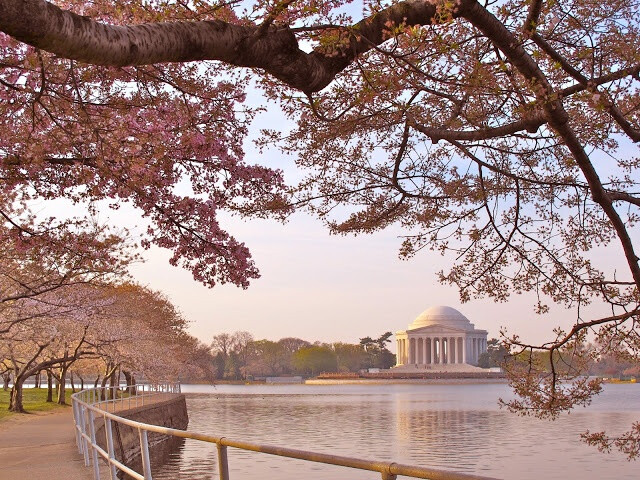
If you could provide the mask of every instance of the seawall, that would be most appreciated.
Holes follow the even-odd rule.
[[[118,410],[117,415],[134,421],[166,427],[184,430],[188,424],[188,416],[185,397],[183,394],[178,394],[168,399],[125,410]],[[120,461],[126,465],[140,471],[140,458],[141,452],[139,432],[135,428],[112,421],[112,426],[115,456]],[[148,432],[149,451],[152,459],[162,457],[165,451],[181,439],[153,432]],[[96,439],[101,448],[107,450],[106,443],[106,433],[103,419],[99,418],[96,422]]]

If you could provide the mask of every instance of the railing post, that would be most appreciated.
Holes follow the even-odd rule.
[[[141,450],[141,455],[143,466],[143,472],[145,480],[152,480],[150,460],[148,445],[148,440],[147,431],[143,429],[139,428],[138,431],[139,431]]]
[[[97,442],[96,444],[95,428],[94,415],[92,410],[88,409],[90,435],[91,443],[91,448],[93,468],[94,480],[100,480],[100,469],[98,461],[98,454],[96,448]]]
[[[79,453],[82,453],[82,439],[81,434],[79,429],[80,427],[80,422],[78,412],[78,403],[75,398],[72,398],[72,408],[74,419],[74,425],[76,440],[77,447]]]
[[[227,451],[227,447],[217,442],[218,457],[219,475],[220,480],[229,480],[229,473]]]
[[[116,459],[115,458],[113,439],[112,424],[110,417],[104,417],[105,425],[106,438],[107,442],[107,447],[109,459],[109,464],[111,480],[117,480],[117,474],[115,465],[111,462]]]
[[[84,446],[83,450],[84,458],[84,462],[87,467],[90,465],[89,452],[89,439],[87,439],[86,418],[86,413],[87,409],[80,405],[80,413],[81,431],[83,438]]]

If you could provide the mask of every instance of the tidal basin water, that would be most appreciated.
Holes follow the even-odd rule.
[[[429,385],[383,385],[194,386],[184,385],[190,419],[189,430],[253,442],[348,456],[418,465],[508,479],[537,480],[640,479],[640,460],[629,462],[619,454],[603,454],[581,442],[580,433],[586,430],[619,433],[628,430],[633,422],[640,420],[640,384],[606,385],[603,393],[586,409],[579,409],[553,422],[517,416],[497,407],[498,398],[510,398],[511,394],[507,384]],[[228,453],[231,480],[275,480],[380,479],[380,474],[230,449]],[[157,480],[195,480],[218,478],[215,445],[187,440],[166,459],[164,465],[154,467],[153,478]]]

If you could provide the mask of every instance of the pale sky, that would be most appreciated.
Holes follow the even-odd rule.
[[[319,221],[299,212],[285,224],[265,220],[245,221],[221,215],[223,227],[249,247],[262,275],[246,291],[227,284],[209,289],[194,281],[190,272],[168,265],[169,252],[156,248],[142,252],[147,261],[133,266],[131,273],[136,281],[165,293],[191,323],[190,332],[207,344],[219,332],[249,331],[257,339],[277,340],[284,337],[297,337],[310,341],[357,343],[364,336],[376,337],[387,331],[404,330],[422,312],[431,306],[446,305],[457,309],[479,328],[487,330],[490,338],[499,336],[500,327],[507,327],[510,334],[517,333],[525,341],[537,343],[552,340],[552,329],[559,325],[569,328],[576,314],[558,307],[545,317],[538,317],[532,312],[535,299],[531,296],[514,296],[506,303],[497,304],[488,298],[460,304],[457,289],[436,283],[436,271],[447,268],[453,259],[425,250],[409,261],[398,260],[397,253],[401,242],[399,229],[387,229],[372,235],[350,236],[331,236]],[[272,151],[258,157],[251,143],[246,141],[247,161],[285,169],[285,179],[292,183],[299,176],[290,159],[283,159],[279,153]],[[137,225],[142,229],[145,221],[125,204],[119,212],[104,211],[102,221],[109,215],[111,223],[130,227]],[[597,259],[609,265],[617,265],[619,272],[626,271],[620,248],[616,242]],[[262,127],[287,124],[273,108],[269,112],[260,116],[254,124],[255,131]],[[41,205],[43,214],[67,214],[76,209],[63,202],[62,208]],[[395,337],[390,348],[395,353]],[[601,314],[608,314],[600,305]]]
[[[508,327],[508,332],[519,334],[524,341],[537,342],[551,340],[552,329],[559,325],[569,327],[576,313],[557,308],[545,318],[533,314],[534,296],[514,296],[509,302],[497,304],[488,299],[461,304],[456,288],[440,285],[436,279],[436,271],[447,267],[452,260],[427,249],[408,261],[398,260],[397,253],[401,242],[399,229],[388,229],[373,235],[349,236],[331,236],[318,220],[301,213],[283,225],[273,221],[260,220],[245,222],[231,217],[221,225],[250,248],[263,277],[253,282],[247,291],[227,284],[209,289],[194,281],[189,272],[169,266],[167,252],[156,248],[144,253],[148,261],[133,268],[132,273],[139,282],[166,293],[191,322],[190,332],[208,344],[217,333],[247,330],[257,338],[275,340],[291,336],[311,341],[356,343],[364,336],[376,337],[387,331],[403,330],[422,312],[431,306],[446,305],[457,309],[479,328],[488,330],[489,338],[498,336],[501,327]],[[298,176],[291,161],[283,158],[276,152],[269,152],[258,158],[249,140],[246,144],[247,160],[281,168],[290,182]],[[287,124],[273,108],[254,122],[254,128]],[[617,244],[603,255],[613,258],[620,256]],[[395,352],[395,338],[390,348]]]
[[[194,281],[189,272],[168,265],[168,253],[156,248],[147,253],[148,261],[133,268],[132,273],[138,281],[165,292],[191,322],[190,332],[207,343],[217,333],[244,330],[251,332],[257,339],[265,338],[274,340],[291,335],[308,340],[356,342],[363,336],[375,337],[387,331],[403,330],[423,311],[434,305],[448,305],[461,311],[476,327],[488,330],[490,338],[497,336],[502,326],[530,341],[547,341],[552,330],[565,317],[569,322],[573,317],[571,312],[558,311],[546,318],[537,317],[532,311],[533,297],[515,296],[510,302],[497,304],[490,300],[478,300],[461,305],[456,288],[440,285],[435,279],[435,273],[446,261],[436,253],[426,251],[408,262],[397,259],[397,250],[400,242],[392,231],[387,231],[371,236],[349,237],[330,236],[319,222],[299,214],[285,226],[264,220],[235,225],[231,230],[250,247],[262,274],[246,291],[227,284],[209,289]]]

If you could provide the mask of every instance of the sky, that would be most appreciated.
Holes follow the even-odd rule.
[[[506,303],[495,303],[489,299],[460,304],[457,288],[438,284],[436,272],[448,269],[454,260],[425,249],[410,260],[399,260],[402,230],[392,227],[370,235],[350,236],[334,236],[316,219],[304,213],[296,213],[284,224],[271,220],[244,220],[221,213],[221,226],[248,246],[262,275],[246,291],[232,285],[219,285],[210,290],[193,279],[190,272],[169,265],[169,251],[154,247],[141,252],[146,261],[133,266],[130,271],[134,280],[166,294],[190,323],[190,333],[209,344],[215,334],[248,331],[257,339],[277,340],[286,337],[298,337],[309,341],[358,343],[360,338],[368,336],[375,338],[386,332],[404,330],[423,311],[433,306],[446,305],[457,309],[479,328],[487,330],[490,338],[499,336],[501,328],[506,327],[510,334],[517,333],[524,340],[537,343],[549,340],[553,328],[559,325],[570,326],[574,313],[557,308],[549,316],[539,317],[533,313],[534,298],[530,296],[514,296]],[[292,183],[300,176],[291,158],[283,158],[276,150],[259,154],[253,144],[257,130],[268,126],[288,129],[287,122],[272,103],[254,122],[252,133],[245,143],[246,161],[283,169],[287,182]],[[118,211],[102,209],[99,220],[140,232],[146,229],[145,220],[129,205],[124,203]],[[43,216],[84,215],[84,209],[63,198],[34,207]],[[255,92],[249,95],[248,102],[263,102]],[[617,246],[609,253],[618,257]],[[395,353],[395,338],[389,348]]]
[[[261,278],[252,281],[247,291],[232,285],[219,285],[210,290],[193,279],[190,272],[170,265],[168,251],[155,247],[141,252],[146,261],[132,266],[130,272],[135,281],[166,294],[190,323],[189,332],[208,345],[216,334],[247,330],[257,339],[277,340],[286,337],[297,337],[309,341],[358,343],[361,337],[377,337],[388,331],[405,330],[420,313],[433,306],[444,305],[457,309],[478,328],[488,330],[488,338],[498,338],[504,328],[509,335],[518,334],[524,342],[539,344],[553,339],[553,329],[559,326],[570,328],[576,313],[556,306],[542,318],[534,313],[535,298],[531,295],[513,295],[506,303],[496,303],[490,299],[475,300],[461,304],[457,288],[437,283],[437,271],[448,269],[455,259],[425,249],[409,260],[399,260],[398,255],[402,232],[397,226],[370,235],[350,236],[332,236],[320,221],[304,213],[296,213],[284,224],[271,220],[244,220],[224,214],[220,216],[222,227],[248,246],[261,273]],[[286,181],[293,182],[300,176],[291,160],[274,151],[258,154],[252,143],[256,131],[264,126],[287,128],[287,123],[273,107],[256,119],[252,135],[245,144],[246,161],[284,169]],[[102,210],[99,220],[138,231],[146,230],[144,219],[130,205],[124,204],[119,211]],[[595,261],[623,272],[627,272],[619,243],[595,254]],[[42,215],[82,213],[66,200],[60,199],[50,204],[40,204]],[[599,305],[593,313],[603,315],[609,313]],[[396,348],[394,337],[389,348],[395,354]],[[631,231],[639,242],[637,228]]]
[[[489,338],[498,337],[502,328],[528,342],[540,343],[552,339],[552,330],[559,325],[569,327],[576,313],[557,307],[544,317],[534,315],[534,296],[515,295],[507,303],[495,303],[492,299],[476,300],[461,305],[456,287],[438,284],[436,273],[449,267],[454,259],[425,249],[410,260],[399,260],[398,255],[402,230],[389,228],[371,235],[349,236],[332,236],[318,219],[297,212],[285,225],[269,220],[243,220],[222,215],[222,226],[249,247],[262,276],[245,290],[228,284],[208,289],[192,279],[190,272],[168,265],[169,252],[156,248],[143,252],[147,261],[132,268],[131,272],[136,281],[166,293],[190,322],[190,333],[209,344],[214,334],[248,331],[257,339],[277,340],[284,337],[297,337],[310,341],[358,343],[365,336],[376,337],[388,331],[404,330],[422,312],[432,306],[446,305],[457,309],[479,328],[487,330]],[[276,151],[268,151],[259,157],[249,137],[245,145],[247,162],[256,162],[283,169],[289,182],[299,176],[291,159],[283,158]],[[254,131],[266,126],[288,128],[285,121],[272,106],[253,123]],[[615,244],[601,255],[610,262],[621,255]],[[248,101],[260,101],[253,93]],[[395,353],[395,338],[389,348]]]
[[[386,231],[369,236],[352,237],[330,236],[318,221],[303,215],[297,215],[286,225],[263,220],[234,224],[231,230],[250,247],[262,275],[246,291],[229,284],[208,289],[192,279],[190,272],[168,265],[168,252],[155,248],[145,253],[147,261],[132,268],[132,275],[141,283],[165,292],[191,322],[190,332],[205,342],[210,342],[213,336],[222,332],[249,331],[257,339],[275,340],[292,336],[311,341],[356,343],[364,336],[376,337],[387,331],[404,330],[423,310],[436,305],[448,305],[460,311],[478,328],[488,330],[489,338],[497,337],[502,326],[531,342],[547,341],[553,328],[561,323],[568,325],[574,314],[559,309],[547,317],[538,317],[533,312],[534,298],[525,296],[514,296],[508,303],[495,303],[491,300],[476,300],[461,305],[456,288],[438,284],[435,273],[448,264],[447,259],[434,252],[425,251],[409,261],[398,260],[399,232]]]

